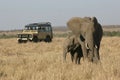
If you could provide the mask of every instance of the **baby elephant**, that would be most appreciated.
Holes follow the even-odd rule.
[[[71,59],[73,63],[73,61],[75,56],[75,62],[76,64],[80,64],[80,60],[82,56],[83,57],[81,46],[81,44],[80,46],[75,36],[71,36],[69,37],[65,40],[65,41],[63,45],[63,53],[64,61],[66,61],[66,55],[69,51],[71,55]]]

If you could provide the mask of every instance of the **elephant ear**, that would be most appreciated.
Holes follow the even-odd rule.
[[[92,17],[91,20],[92,22],[93,20],[94,24],[97,24],[98,22],[96,17]]]
[[[71,18],[67,23],[67,27],[76,35],[79,36],[79,34],[83,32],[82,28],[84,28],[84,30],[88,30],[86,28],[89,26],[94,26],[92,27],[96,26],[97,22],[97,21],[96,17],[91,18],[89,17],[79,18],[81,17],[75,17]]]
[[[70,30],[74,33],[72,34],[79,35],[80,31],[81,33],[81,28],[84,24],[86,20],[87,21],[88,20],[78,17],[74,17],[72,18],[67,22],[67,26],[69,29]]]

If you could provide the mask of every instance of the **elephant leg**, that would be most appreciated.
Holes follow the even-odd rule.
[[[98,48],[94,48],[94,53],[93,62],[97,63],[99,60],[99,53],[97,49]]]
[[[73,63],[74,57],[74,52],[72,51],[70,51],[71,56],[71,60]]]
[[[78,60],[78,64],[80,64],[80,61],[81,57],[79,57]]]
[[[63,60],[66,61],[66,55],[68,51],[66,50],[68,49],[64,49],[63,52]]]
[[[91,61],[93,62],[93,53],[90,53],[88,50],[88,61],[92,62]]]
[[[100,42],[98,45],[98,59],[100,60],[99,50],[100,48]]]
[[[78,38],[78,41],[81,46],[83,55],[83,57],[86,61],[87,57],[87,48],[86,50],[85,42],[80,40],[79,36]]]
[[[77,51],[78,53],[78,64],[80,64],[81,57],[83,57],[83,53],[81,47],[80,45]]]
[[[74,57],[71,55],[71,61],[73,62]]]
[[[71,55],[71,59],[72,63],[74,58],[73,55]]]
[[[81,53],[77,53],[77,63],[80,64],[80,60],[82,56],[81,57]]]
[[[88,58],[87,54],[87,50],[85,46],[85,43],[83,42],[82,41],[81,46],[83,54],[83,58],[86,59]]]
[[[100,46],[100,42],[97,42],[97,43],[94,48],[94,53],[93,62],[97,63],[100,59],[99,50]]]
[[[77,64],[77,62],[78,58],[77,53],[75,53],[75,64]]]
[[[75,64],[80,64],[80,56],[78,52],[76,52],[75,55]]]
[[[87,54],[88,52],[88,61],[93,62],[94,52],[94,48],[92,42],[91,45],[89,44],[87,44],[91,46],[89,48]]]

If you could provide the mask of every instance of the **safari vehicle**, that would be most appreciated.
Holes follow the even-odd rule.
[[[18,43],[20,43],[30,41],[37,42],[43,40],[47,42],[51,42],[53,37],[52,27],[50,22],[43,22],[39,23],[35,23],[29,24],[25,26],[25,29],[23,29],[22,33],[17,34],[18,38],[17,37]]]

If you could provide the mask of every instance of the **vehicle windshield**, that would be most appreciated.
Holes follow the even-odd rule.
[[[25,29],[23,30],[37,30],[41,32],[47,32],[51,31],[51,26],[39,26],[34,25],[30,26],[25,26]]]
[[[25,30],[38,30],[38,27],[36,26],[25,26]]]

